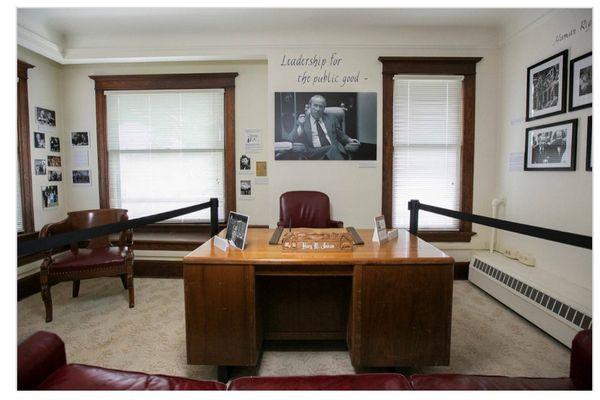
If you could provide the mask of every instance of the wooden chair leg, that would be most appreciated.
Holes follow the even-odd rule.
[[[52,302],[49,281],[48,283],[48,278],[47,271],[45,272],[42,270],[40,274],[41,294],[45,307],[46,318],[45,320],[47,323],[52,321],[53,317]]]
[[[122,282],[124,289],[128,289],[127,274],[122,274],[124,275],[120,275],[120,278]]]
[[[79,293],[80,285],[80,280],[74,280],[73,282],[72,297],[74,298],[78,297]]]
[[[127,266],[127,286],[129,293],[129,308],[133,308],[134,306],[134,293],[133,272],[133,267],[132,262],[129,262]]]

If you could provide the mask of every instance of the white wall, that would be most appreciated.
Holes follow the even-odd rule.
[[[257,128],[265,132],[267,128],[266,96],[267,78],[267,66],[265,61],[238,61],[234,62],[196,62],[105,64],[71,65],[63,67],[64,81],[63,85],[65,118],[64,123],[65,131],[88,131],[90,135],[90,163],[92,178],[91,187],[67,185],[71,202],[71,210],[79,210],[99,207],[98,172],[94,82],[89,76],[94,75],[191,73],[216,72],[237,72],[235,108],[236,130],[236,161],[243,155],[244,143],[244,128]],[[237,208],[240,212],[250,214],[253,224],[269,224],[268,208],[263,206],[269,202],[267,186],[257,186],[253,188],[254,200],[238,201]],[[270,153],[264,152],[252,154],[252,164],[257,160],[267,160]],[[269,173],[273,173],[273,165],[269,161],[268,166]],[[65,156],[70,159],[70,147]]]
[[[484,56],[483,60],[478,64],[474,209],[476,213],[488,213],[494,174],[493,165],[487,161],[493,158],[494,129],[488,129],[495,124],[495,98],[484,94],[494,92],[497,81],[496,55],[494,50],[463,50],[431,49],[424,51],[395,50],[388,48],[363,50],[309,48],[287,51],[288,55],[317,53],[327,56],[334,52],[343,59],[343,67],[338,73],[361,72],[361,81],[357,84],[348,84],[341,88],[334,84],[304,86],[297,83],[298,68],[284,68],[280,66],[283,49],[270,49],[267,64],[262,61],[103,64],[63,66],[65,132],[84,130],[90,132],[90,158],[93,183],[91,187],[68,187],[72,210],[98,207],[98,195],[94,82],[88,76],[105,74],[183,73],[198,72],[239,72],[236,82],[236,161],[244,152],[244,130],[248,128],[262,128],[264,145],[262,153],[250,154],[253,164],[258,160],[267,160],[269,184],[255,185],[254,176],[239,175],[236,184],[239,192],[239,179],[252,179],[254,199],[248,200],[237,199],[237,210],[250,215],[252,223],[274,225],[278,218],[278,198],[284,191],[296,189],[311,189],[324,191],[331,197],[333,218],[343,220],[347,226],[370,227],[374,216],[381,213],[381,143],[382,139],[381,114],[381,65],[377,59],[380,55],[437,55]],[[273,99],[275,91],[310,91],[314,90],[376,92],[378,99],[378,159],[374,168],[359,168],[359,162],[314,162],[274,161],[273,149],[274,131]],[[476,227],[478,234],[470,244],[443,244],[444,248],[468,249],[485,247],[488,239],[487,230],[482,227]],[[469,254],[458,254],[465,260]],[[71,158],[68,147],[66,157]]]
[[[506,197],[506,205],[501,218],[544,227],[592,236],[592,172],[585,171],[585,158],[587,123],[587,116],[592,115],[592,108],[562,114],[525,123],[526,95],[526,72],[528,67],[565,49],[569,49],[569,61],[592,50],[592,30],[580,30],[582,20],[592,20],[592,10],[556,10],[505,43],[500,51],[499,110],[496,159],[497,169],[496,177],[497,187],[491,188],[498,197]],[[575,118],[579,120],[577,139],[577,171],[509,171],[508,161],[510,153],[524,153],[525,128],[566,120]],[[536,271],[550,273],[560,277],[557,281],[566,280],[591,290],[592,280],[592,251],[504,232],[499,232],[499,248],[509,248],[535,256],[537,262]],[[573,28],[576,33],[558,42],[562,34],[570,32]]]
[[[30,138],[33,206],[34,216],[34,228],[38,230],[48,223],[55,222],[65,217],[69,207],[69,196],[66,192],[67,178],[65,174],[66,170],[64,165],[66,144],[67,137],[64,133],[63,127],[62,82],[62,66],[46,58],[19,46],[16,54],[19,59],[35,66],[28,70],[28,94]],[[48,182],[48,175],[35,175],[34,159],[43,159],[47,161],[47,155],[60,155],[63,165],[60,169],[63,173],[63,182]],[[56,111],[56,127],[52,130],[39,129],[36,118],[35,107],[40,107]],[[41,186],[58,185],[59,206],[51,208],[42,208]],[[45,149],[38,149],[34,147],[34,135],[36,131],[45,132]],[[60,137],[61,153],[50,152],[50,136]]]

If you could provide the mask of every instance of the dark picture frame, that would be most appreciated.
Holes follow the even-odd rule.
[[[246,237],[247,233],[249,218],[248,216],[237,212],[230,211],[227,224],[226,239],[235,247],[241,250],[243,250],[245,246]]]
[[[526,129],[525,142],[524,171],[576,171],[577,135],[578,119],[573,119],[564,121],[532,127]]]
[[[585,54],[570,61],[569,76],[569,111],[573,111],[590,107],[592,106],[592,99],[593,95],[592,88],[592,51]],[[575,77],[578,80],[575,82]]]
[[[567,86],[568,50],[564,50],[533,65],[527,68],[527,86],[526,109],[526,122],[559,114],[566,112]]]
[[[592,120],[592,116],[588,116],[587,119],[587,132],[586,155],[586,171],[592,171],[592,127],[593,129]]]

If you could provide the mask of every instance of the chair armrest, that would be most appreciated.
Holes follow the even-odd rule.
[[[131,248],[133,245],[133,241],[132,237],[133,235],[133,231],[132,229],[128,229],[121,232],[119,238],[119,247],[123,248],[121,247],[127,246]]]
[[[38,331],[23,341],[18,347],[18,379],[17,386],[18,390],[31,390],[35,389],[53,372],[66,364],[66,356],[64,343],[57,334],[44,331]]]
[[[570,377],[576,389],[583,390],[592,390],[592,329],[580,331],[572,341],[570,368]]]
[[[342,221],[330,220],[328,222],[328,226],[331,228],[343,228],[343,223]]]

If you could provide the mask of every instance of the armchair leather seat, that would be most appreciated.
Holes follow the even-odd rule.
[[[116,370],[79,364],[68,364],[55,371],[40,384],[39,389],[44,390],[226,390],[226,385],[213,381],[199,381],[185,378],[162,375],[150,375],[145,373]]]
[[[280,197],[280,208],[279,219],[277,226],[283,227],[302,228],[343,228],[343,221],[330,220],[330,201],[328,196],[322,192],[314,191],[290,191],[283,193]]]
[[[114,265],[121,265],[126,261],[127,255],[127,247],[120,248],[118,247],[111,247],[107,248],[80,249],[55,256],[52,265],[53,270],[57,271],[70,272],[85,269],[89,269],[89,265],[94,265],[100,267],[106,267]]]
[[[417,390],[571,390],[575,389],[571,378],[532,378],[514,377],[450,374],[433,374],[431,375],[412,375],[410,378],[412,389]]]
[[[229,385],[228,390],[410,390],[411,386],[407,378],[400,374],[390,373],[373,373],[371,374],[345,375],[335,375],[274,377],[243,377],[233,380]]]

